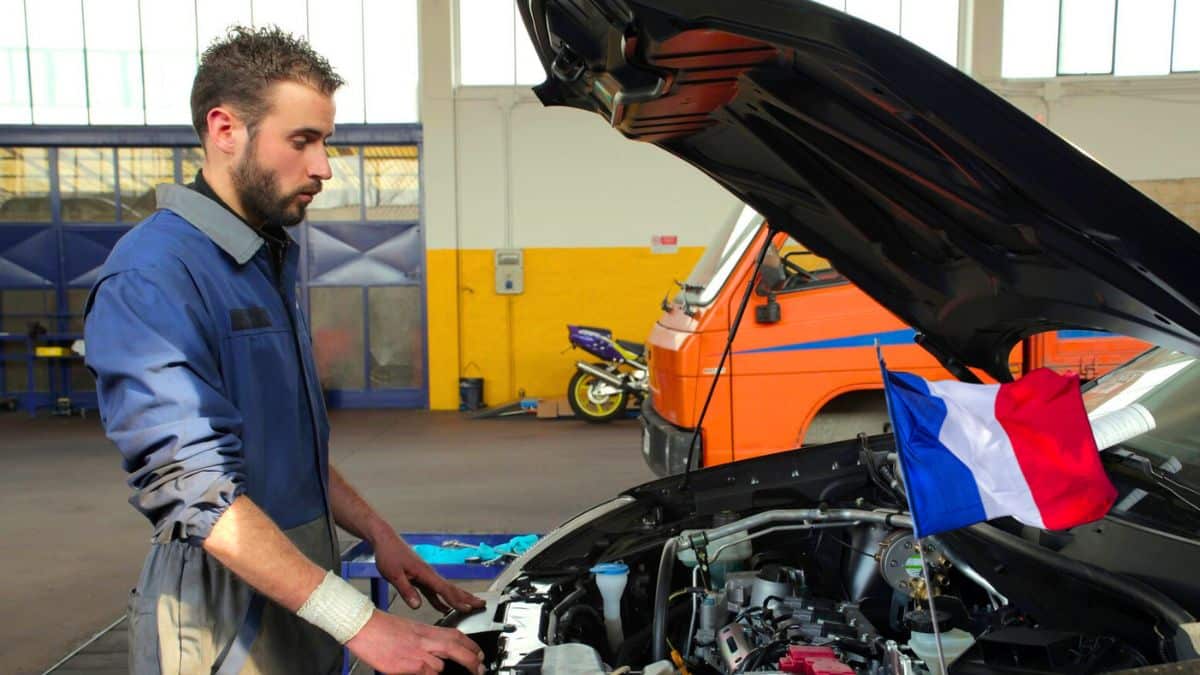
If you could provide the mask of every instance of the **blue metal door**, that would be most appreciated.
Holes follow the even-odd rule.
[[[343,147],[330,149],[334,175],[309,209],[308,219],[301,229],[301,242],[305,253],[302,273],[317,367],[330,407],[428,407],[423,231],[420,220],[419,144],[396,146]]]

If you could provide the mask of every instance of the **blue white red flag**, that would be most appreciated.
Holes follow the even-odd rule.
[[[1104,517],[1118,494],[1104,471],[1080,392],[1078,378],[1038,368],[1015,382],[990,385],[945,381],[929,382],[915,375],[884,370],[885,388],[917,537],[923,537],[1003,516],[1011,516],[1028,525],[1051,530],[1066,529]]]

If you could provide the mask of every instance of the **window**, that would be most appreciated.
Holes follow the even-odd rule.
[[[62,221],[69,222],[111,223],[116,221],[116,188],[114,170],[114,152],[112,148],[63,148],[58,150],[58,169],[62,209]]]
[[[371,389],[392,389],[421,387],[424,379],[423,362],[425,333],[423,311],[422,289],[418,286],[368,287],[367,300],[369,316],[368,333],[370,340],[368,375]]]
[[[365,90],[365,117],[367,123],[409,122],[418,120],[419,49],[417,0],[364,0],[363,9],[365,68],[363,79]]]
[[[139,9],[137,0],[113,0],[103,5],[84,3],[84,23],[88,73],[88,97],[89,117],[91,124],[143,124],[145,121],[139,23]]]
[[[50,184],[50,154],[47,148],[24,148],[0,147],[0,222],[22,222],[35,223],[51,221]]]
[[[5,21],[0,21],[0,124],[30,124],[32,120],[25,28],[24,0],[0,0],[0,15],[9,18]]]
[[[202,54],[212,42],[224,36],[228,28],[234,25],[253,25],[253,19],[251,5],[251,0],[202,0],[196,3],[196,28],[198,53]]]
[[[827,260],[816,255],[790,236],[779,235],[768,251],[763,263],[762,279],[757,290],[761,296],[770,293],[786,293],[848,283],[846,279],[832,267]]]
[[[545,73],[524,25],[512,3],[493,0],[458,0],[458,47],[460,68],[459,84],[463,86],[506,86],[539,84],[546,78]],[[822,4],[873,23],[902,36],[951,64],[957,64],[959,0],[816,0]],[[496,28],[512,24],[512,32]]]
[[[1058,75],[1080,75],[1153,76],[1200,69],[1200,0],[1005,0],[1002,53],[1002,76],[1008,78],[1046,78]]]
[[[191,124],[189,101],[191,86],[197,67],[195,4],[193,0],[141,0],[141,32],[145,86],[146,124]]]
[[[414,221],[420,218],[420,184],[418,146],[384,146],[364,148],[364,170],[366,181],[366,216],[368,220]]]
[[[204,162],[204,154],[202,149],[198,148],[184,148],[180,150],[181,155],[180,162],[181,166],[180,175],[184,184],[189,184],[194,181]]]
[[[347,82],[335,95],[338,123],[416,123],[419,71],[417,0],[159,0],[0,0],[0,124],[51,124],[190,125],[189,97],[200,54],[233,25],[273,25],[311,41]]]
[[[1002,76],[1008,78],[1042,78],[1053,77],[1057,74],[1059,9],[1057,0],[1006,0],[1003,8],[1002,45]]]
[[[460,84],[465,86],[486,85],[498,86],[529,85],[541,83],[546,76],[524,25],[515,9],[515,3],[490,0],[458,0],[458,44],[460,67]]]
[[[174,151],[170,148],[118,148],[119,186],[121,210],[120,219],[127,223],[136,223],[149,216],[156,209],[156,185],[175,182]],[[186,182],[191,182],[192,176],[184,176]]]
[[[334,69],[341,75],[346,83],[335,93],[336,123],[363,123],[365,119],[363,87],[364,63],[364,47],[362,37],[364,28],[361,3],[345,3],[338,0],[309,0],[309,38],[314,48],[329,60]]]
[[[83,22],[80,3],[74,0],[47,0],[34,3],[26,2],[26,22],[28,31],[31,81],[32,116],[34,124],[88,124],[86,72],[83,43]]]
[[[902,5],[900,34],[905,38],[951,64],[956,66],[958,62],[959,28],[959,0],[905,0]]]
[[[360,287],[313,287],[309,289],[313,354],[319,379],[324,389],[361,390],[366,388],[364,324],[364,289]]]
[[[361,159],[358,147],[330,146],[327,150],[332,177],[324,183],[321,191],[307,209],[307,216],[310,221],[327,222],[361,221],[362,217]]]
[[[1114,44],[1114,24],[1116,0],[1062,0],[1060,14],[1058,74],[1103,74],[1112,72]]]
[[[1173,72],[1194,71],[1200,71],[1200,0],[1175,0],[1172,68]]]
[[[254,25],[258,27],[270,25],[274,25],[297,36],[308,36],[310,25],[308,13],[308,4],[306,0],[252,0],[252,18]]]
[[[1117,8],[1114,74],[1127,76],[1144,75],[1157,75],[1170,72],[1172,55],[1172,36],[1174,1],[1170,0],[1141,0],[1136,3],[1119,1]]]
[[[817,0],[819,3],[867,21],[899,35],[953,65],[957,64],[959,36],[959,0]]]

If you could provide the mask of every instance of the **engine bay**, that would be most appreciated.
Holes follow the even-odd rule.
[[[469,616],[447,615],[442,624],[458,627],[482,645],[489,673],[705,675],[760,672],[817,675],[900,675],[944,672],[969,674],[1102,673],[1197,658],[1192,587],[1167,588],[1147,582],[1162,565],[1200,564],[1193,545],[1144,529],[1107,521],[1068,533],[1029,532],[1002,520],[916,541],[884,449],[862,440],[697,474],[690,492],[665,479],[643,486],[564,525],[486,593],[487,609]],[[1095,551],[1130,550],[1132,563],[1091,564],[1071,547],[1094,559]],[[1137,550],[1153,550],[1162,555],[1136,555]]]
[[[764,672],[820,675],[937,673],[934,621],[938,623],[944,660],[952,673],[1093,673],[1146,665],[1160,660],[1118,637],[1077,631],[1068,626],[1047,626],[1017,610],[970,567],[954,564],[937,542],[927,542],[919,553],[910,529],[848,518],[842,521],[773,526],[777,531],[748,540],[752,533],[709,542],[707,563],[675,553],[670,564],[681,573],[672,575],[665,609],[655,607],[657,562],[652,555],[627,560],[620,598],[616,632],[595,572],[560,576],[523,576],[502,592],[489,597],[488,626],[472,634],[485,648],[490,673],[693,673],[698,674]],[[661,616],[666,656],[654,650],[656,616]],[[933,585],[932,613],[919,555],[923,552]],[[895,520],[893,512],[875,512],[878,520]]]

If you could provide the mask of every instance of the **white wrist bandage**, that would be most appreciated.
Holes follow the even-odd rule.
[[[298,616],[311,623],[331,635],[341,644],[345,644],[357,634],[372,616],[374,608],[370,599],[330,570],[319,585],[311,594],[297,612]]]

